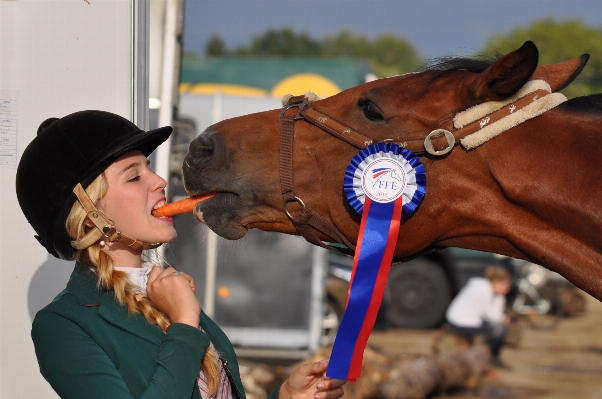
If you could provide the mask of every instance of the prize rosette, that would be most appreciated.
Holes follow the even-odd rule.
[[[364,148],[360,153],[353,157],[345,172],[344,191],[350,204],[361,216],[364,208],[365,197],[368,196],[371,200],[383,203],[394,201],[402,196],[402,217],[405,218],[415,211],[426,193],[426,179],[425,170],[419,159],[411,151],[404,149],[393,143],[386,144],[382,143],[377,144]],[[391,182],[391,187],[388,187],[388,182]],[[393,185],[398,185],[395,189]]]
[[[392,143],[377,143],[362,150],[353,158],[345,173],[344,190],[351,206],[362,216],[353,266],[346,309],[337,333],[326,375],[331,378],[354,381],[360,376],[364,350],[373,327],[384,293],[402,219],[408,216],[418,208],[426,192],[426,178],[424,166],[413,153]]]

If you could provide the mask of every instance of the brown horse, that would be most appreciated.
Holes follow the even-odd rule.
[[[288,109],[263,112],[226,120],[209,127],[191,143],[183,168],[187,191],[192,195],[213,191],[220,194],[196,207],[196,217],[218,234],[228,239],[242,238],[250,228],[294,234],[299,232],[285,213],[299,214],[300,202],[326,223],[314,223],[316,237],[326,241],[356,243],[360,217],[347,203],[343,190],[345,168],[361,146],[373,141],[392,141],[416,152],[426,171],[426,194],[420,206],[401,226],[395,254],[395,260],[403,260],[439,248],[452,246],[502,254],[535,262],[557,272],[598,299],[602,299],[602,130],[601,96],[584,97],[565,102],[514,126],[507,126],[504,132],[469,150],[464,146],[453,147],[461,140],[455,133],[463,130],[453,124],[455,117],[464,111],[505,101],[532,81],[545,79],[554,93],[566,86],[581,71],[587,60],[587,55],[563,63],[538,67],[538,51],[533,43],[527,42],[521,48],[490,63],[471,60],[451,60],[422,72],[382,79],[354,87],[328,98]],[[288,173],[279,156],[288,151],[292,151],[292,167],[294,182],[282,183],[280,177]],[[288,131],[294,129],[294,150],[285,144],[281,149],[281,124]],[[283,186],[293,186],[294,192],[283,201]],[[425,151],[425,136],[438,129],[427,141],[434,147]],[[320,121],[333,120],[334,126],[321,126]],[[345,132],[355,137],[345,143]],[[332,228],[320,228],[330,223]]]

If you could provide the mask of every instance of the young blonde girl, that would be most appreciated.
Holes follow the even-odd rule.
[[[122,117],[101,111],[83,111],[60,118],[52,118],[42,123],[37,136],[24,151],[17,170],[17,196],[23,212],[37,234],[36,239],[55,257],[76,261],[74,270],[65,290],[35,316],[32,336],[41,372],[59,395],[64,398],[245,398],[236,356],[228,339],[214,322],[204,314],[194,293],[195,285],[191,277],[170,267],[162,268],[142,260],[142,252],[174,239],[176,235],[171,218],[155,218],[150,212],[165,203],[164,191],[166,182],[151,170],[147,156],[171,134],[171,127],[144,132]],[[328,399],[342,397],[344,382],[324,378],[327,361],[300,366],[270,397],[275,398],[307,398]]]

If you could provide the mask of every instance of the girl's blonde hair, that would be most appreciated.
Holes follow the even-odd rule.
[[[112,290],[118,302],[127,307],[130,313],[140,313],[151,323],[157,325],[164,333],[168,329],[171,323],[166,315],[154,307],[146,296],[134,294],[133,285],[128,281],[126,273],[114,269],[112,259],[101,249],[99,241],[91,246],[75,253],[74,257],[76,261],[90,267],[98,275],[98,285],[107,290]],[[66,221],[66,229],[71,238],[77,240],[84,236],[90,228],[85,223],[87,213],[77,200],[72,207]],[[203,358],[202,365],[203,370],[208,380],[209,396],[213,396],[217,391],[220,380],[219,376],[218,355],[214,349],[208,347]],[[105,176],[101,173],[85,190],[95,205],[106,193],[108,186]]]

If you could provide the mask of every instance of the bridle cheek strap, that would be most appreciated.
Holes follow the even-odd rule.
[[[71,241],[71,246],[77,250],[82,250],[89,247],[104,237],[109,243],[119,242],[123,243],[135,250],[156,248],[163,243],[148,243],[128,237],[117,230],[114,225],[113,221],[108,218],[96,208],[92,201],[79,182],[73,191],[81,205],[87,213],[87,217],[96,226],[88,232],[88,233],[78,240]]]
[[[355,247],[330,221],[321,216],[305,205],[303,201],[297,196],[294,189],[293,172],[293,156],[294,126],[295,122],[298,118],[298,112],[293,115],[286,115],[286,111],[293,107],[297,107],[302,110],[309,102],[301,96],[290,98],[287,106],[281,111],[281,136],[279,172],[285,213],[300,234],[309,242],[315,245],[339,252],[350,254],[354,251]],[[315,230],[317,230],[329,237],[335,242],[345,245],[349,250],[343,249],[325,244],[318,236]],[[302,208],[298,216],[294,217],[288,210],[288,205],[292,202],[297,202]]]

